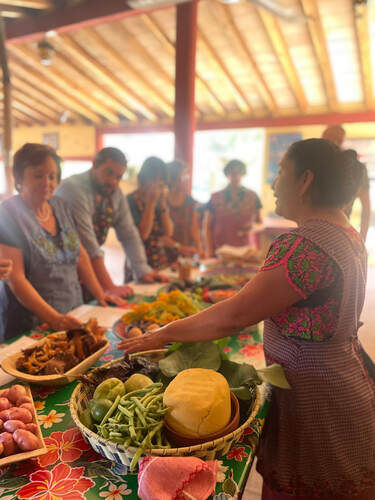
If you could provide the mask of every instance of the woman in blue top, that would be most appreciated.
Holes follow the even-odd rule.
[[[4,201],[0,207],[0,257],[13,260],[13,269],[8,279],[0,284],[0,340],[9,339],[32,328],[41,322],[47,322],[54,330],[63,330],[80,326],[80,321],[65,313],[83,303],[80,280],[85,284],[101,305],[106,305],[106,300],[112,300],[104,292],[96,278],[87,254],[80,244],[72,216],[66,203],[60,198],[52,196],[60,180],[61,174],[59,159],[52,149],[40,144],[26,144],[15,154],[13,171],[16,187],[19,194]]]

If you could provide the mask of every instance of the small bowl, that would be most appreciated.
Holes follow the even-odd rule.
[[[238,428],[240,420],[240,410],[239,401],[233,392],[230,393],[231,399],[231,418],[228,424],[220,430],[214,433],[198,438],[185,436],[177,432],[173,429],[164,421],[164,426],[167,435],[172,445],[179,447],[187,447],[209,442],[231,433]]]

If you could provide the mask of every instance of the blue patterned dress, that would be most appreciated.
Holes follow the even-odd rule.
[[[48,304],[59,312],[64,314],[83,303],[82,294],[77,271],[77,264],[80,253],[79,239],[71,213],[66,203],[60,197],[53,197],[49,202],[52,208],[57,224],[57,234],[53,235],[47,231],[40,225],[33,212],[19,195],[17,195],[3,202],[0,207],[0,243],[22,250],[26,277],[41,296]],[[5,282],[0,282],[0,340],[6,340],[22,333],[39,324],[41,320],[19,302]]]

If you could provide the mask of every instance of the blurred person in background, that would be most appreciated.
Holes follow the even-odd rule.
[[[198,203],[188,194],[189,174],[187,165],[180,160],[175,160],[167,164],[168,172],[168,180],[169,190],[167,198],[171,218],[174,228],[172,239],[180,245],[178,250],[181,255],[191,256],[197,254],[201,256],[203,255],[199,223],[199,214],[197,210]]]
[[[357,173],[360,178],[360,185],[358,191],[350,202],[344,208],[346,215],[350,218],[352,211],[353,205],[356,199],[359,198],[361,205],[361,210],[360,233],[365,242],[370,224],[371,211],[370,194],[370,188],[368,174],[366,166],[358,160],[357,154],[354,150],[350,150],[352,155],[358,163],[358,168]],[[346,135],[344,128],[340,125],[334,125],[326,128],[321,137],[332,142],[342,149],[342,148]]]
[[[155,270],[159,270],[168,267],[170,260],[168,253],[174,250],[175,258],[177,258],[179,244],[172,240],[174,228],[170,215],[167,201],[168,189],[168,174],[167,167],[164,161],[157,157],[149,157],[143,163],[138,176],[138,189],[127,196],[127,198],[134,223],[138,229],[140,237],[143,242],[147,258],[148,265]],[[126,262],[126,281],[130,281],[132,277],[130,266]]]
[[[246,173],[246,166],[244,162],[235,159],[228,162],[224,169],[224,173],[229,182],[227,187],[224,190],[214,193],[207,205],[205,225],[206,231],[206,245],[209,256],[213,256],[218,248],[224,245],[241,246],[249,245],[249,240],[250,232],[254,223],[258,224],[262,223],[261,212],[262,204],[257,194],[253,191],[245,187],[241,184],[243,178]]]
[[[92,168],[88,171],[81,174],[74,175],[64,180],[56,191],[56,195],[67,201],[72,211],[80,239],[90,258],[97,277],[103,288],[110,294],[125,298],[133,294],[133,289],[127,285],[118,286],[114,284],[105,265],[103,246],[107,238],[109,229],[113,227],[126,255],[129,267],[131,266],[134,277],[140,281],[151,283],[161,278],[148,266],[142,241],[136,228],[126,198],[120,188],[120,182],[127,168],[127,161],[125,155],[117,148],[107,147],[98,152],[94,159]],[[90,300],[90,294],[85,293],[86,301]]]

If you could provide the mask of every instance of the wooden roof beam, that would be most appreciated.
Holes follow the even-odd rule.
[[[55,57],[57,64],[60,60],[70,68],[74,69],[80,73],[81,77],[85,82],[85,89],[87,85],[87,90],[91,90],[95,92],[96,98],[105,102],[106,109],[113,115],[113,111],[115,111],[116,120],[118,120],[117,114],[120,114],[129,120],[134,121],[138,121],[137,115],[131,111],[129,107],[125,106],[121,100],[115,98],[110,92],[106,92],[98,82],[97,79],[92,77],[86,73],[82,74],[82,66],[71,57],[66,56],[63,52],[58,52]],[[97,94],[98,90],[100,94]]]
[[[250,114],[252,110],[249,102],[245,94],[232,76],[229,70],[223,60],[218,55],[206,36],[203,33],[199,28],[198,30],[198,43],[219,68],[224,75],[229,85],[234,93],[234,97],[241,112],[246,114]]]
[[[149,29],[153,34],[159,41],[163,46],[168,53],[175,57],[175,47],[171,40],[167,36],[155,19],[150,15],[144,14],[140,16],[142,20]],[[223,115],[227,114],[225,108],[221,102],[207,82],[200,75],[198,71],[196,71],[196,76],[197,82],[200,86],[204,88],[207,94],[210,101],[211,106],[218,114]]]
[[[124,73],[130,75],[132,79],[137,79],[146,90],[153,96],[153,100],[158,103],[159,106],[168,117],[174,117],[174,107],[172,103],[166,99],[152,83],[126,61],[96,30],[86,30],[85,35],[94,45],[96,45],[109,56]]]
[[[101,102],[75,86],[74,82],[67,78],[55,69],[41,65],[39,59],[38,55],[28,48],[21,48],[12,46],[9,47],[10,53],[15,55],[23,62],[30,66],[42,75],[42,77],[52,82],[52,84],[73,96],[85,106],[89,107],[95,114],[100,114],[111,122],[118,124],[120,119],[113,113]],[[99,117],[96,118],[100,120]]]
[[[37,88],[46,92],[50,99],[60,102],[62,105],[67,106],[68,109],[72,109],[84,118],[94,123],[99,124],[101,121],[98,115],[92,112],[80,102],[68,93],[64,92],[43,78],[41,78],[39,73],[31,68],[26,68],[23,62],[10,61],[12,73],[13,74],[34,83]]]
[[[230,28],[235,38],[241,47],[242,51],[243,51],[250,66],[254,79],[255,84],[265,104],[272,113],[278,113],[278,106],[257,64],[255,59],[250,51],[242,34],[236,24],[230,7],[230,6],[217,1],[217,5],[221,7],[227,22],[227,24]]]
[[[338,104],[337,93],[327,47],[325,35],[318,8],[317,0],[299,0],[304,14],[306,17],[310,36],[318,65],[325,88],[328,105],[332,111],[336,111],[338,108]]]
[[[23,103],[31,109],[37,111],[43,115],[45,119],[51,122],[58,123],[60,118],[60,114],[44,105],[44,103],[40,102],[32,97],[29,96],[24,93],[24,89],[17,87],[12,81],[12,96],[18,100],[19,102]]]
[[[50,0],[0,0],[0,11],[3,5],[7,7],[10,6],[20,7],[32,9],[45,10],[54,8],[54,3]]]
[[[22,94],[28,98],[33,100],[38,106],[42,106],[46,111],[46,113],[50,112],[52,114],[56,113],[57,115],[61,115],[64,111],[68,111],[66,106],[64,105],[56,99],[54,100],[50,99],[49,96],[45,94],[24,79],[12,74],[12,85],[14,89],[19,90]],[[74,111],[69,110],[70,114],[72,118],[78,118],[78,115],[73,112]]]
[[[121,81],[110,71],[84,50],[76,41],[69,37],[64,36],[62,37],[56,37],[53,42],[55,46],[58,46],[59,50],[72,57],[82,65],[85,69],[94,74],[98,81],[112,89],[116,96],[124,102],[129,103],[129,102],[141,113],[147,118],[151,120],[157,120],[157,116],[154,111],[144,99],[140,97]]]
[[[120,22],[115,25],[116,29],[121,37],[126,39],[126,43],[134,53],[136,53],[146,62],[149,67],[152,67],[156,74],[167,84],[174,88],[174,77],[168,74],[166,70],[162,66],[153,55],[151,55],[149,51],[126,29],[126,26]]]
[[[302,86],[288,48],[287,44],[276,19],[273,16],[263,9],[259,8],[257,10],[263,23],[263,25],[270,41],[274,51],[276,54],[284,71],[286,77],[290,87],[294,95],[299,107],[302,112],[306,111],[308,107],[308,103]]]
[[[17,7],[8,6],[2,5],[0,2],[0,15],[5,18],[19,18],[25,16],[26,12],[24,9]]]
[[[371,49],[369,29],[368,8],[365,4],[359,12],[353,11],[355,30],[359,56],[364,99],[366,105],[368,109],[374,109],[375,105],[373,92],[372,69]]]
[[[55,9],[48,12],[32,18],[22,19],[7,25],[6,34],[8,43],[17,43],[42,39],[47,31],[53,30],[60,34],[68,33],[100,24],[107,23],[130,17],[136,16],[143,12],[138,10],[132,9],[127,6],[125,0],[90,0],[83,4],[78,4],[62,9]],[[171,7],[166,5],[165,7],[160,7],[154,10],[160,10]]]

